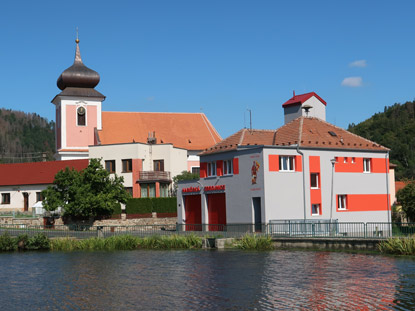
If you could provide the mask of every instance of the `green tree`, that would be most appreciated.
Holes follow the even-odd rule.
[[[86,218],[108,216],[112,215],[115,209],[119,203],[125,203],[130,196],[125,190],[123,184],[123,178],[118,176],[110,177],[110,174],[102,166],[99,159],[91,159],[87,168],[80,172],[73,169],[67,168],[57,173],[55,177],[54,183],[41,193],[44,195],[43,207],[48,211],[54,211],[61,206],[65,217]]]
[[[199,173],[194,173],[186,171],[182,171],[181,174],[177,175],[173,177],[173,195],[175,195],[177,194],[178,182],[188,180],[198,180],[200,177]]]
[[[400,189],[397,193],[397,201],[402,205],[402,209],[406,216],[409,222],[415,222],[415,183],[411,182],[402,189]]]

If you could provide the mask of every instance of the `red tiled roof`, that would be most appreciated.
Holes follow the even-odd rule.
[[[318,118],[306,117],[300,117],[275,130],[249,130],[245,129],[241,130],[201,153],[200,155],[204,155],[236,149],[239,144],[239,146],[256,145],[272,145],[287,146],[298,145],[302,147],[333,149],[377,150],[387,151],[389,149],[378,144],[333,125]]]
[[[104,145],[109,144],[125,143],[134,142],[147,143],[148,134],[154,132],[158,144],[165,143],[171,143],[176,147],[191,150],[202,150],[211,146],[221,141],[222,139],[205,115],[202,113],[159,113],[137,112],[102,112],[102,130],[98,132],[100,142]]]
[[[73,168],[80,171],[86,168],[89,163],[89,159],[83,159],[81,160],[53,161],[47,162],[16,163],[10,164],[0,164],[0,186],[28,185],[43,184],[52,184],[56,173],[66,168]]]
[[[301,94],[299,95],[295,95],[290,99],[283,104],[282,107],[286,107],[292,105],[302,104],[307,100],[313,96],[314,96],[318,99],[325,105],[327,105],[325,101],[319,96],[314,92],[310,92],[310,93]]]
[[[409,182],[401,181],[395,181],[395,193],[397,193],[397,192],[405,187],[411,182],[407,181]]]

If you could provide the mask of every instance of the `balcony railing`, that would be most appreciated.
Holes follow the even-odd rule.
[[[140,171],[139,174],[139,180],[140,182],[145,181],[171,181],[171,176],[170,172],[166,171]]]

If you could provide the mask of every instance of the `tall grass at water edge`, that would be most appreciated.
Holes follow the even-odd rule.
[[[237,248],[245,250],[270,250],[274,249],[272,242],[271,237],[262,236],[254,235],[244,235],[239,241],[235,242],[234,246]]]
[[[379,243],[378,246],[379,251],[386,254],[405,255],[415,255],[415,235],[412,235],[414,236],[401,238],[390,238],[386,240]]]
[[[154,236],[142,238],[129,235],[120,235],[102,239],[98,238],[94,238],[82,240],[77,240],[68,238],[62,239],[55,239],[51,241],[51,250],[58,251],[78,251],[82,250],[91,251],[103,250],[107,251],[124,250],[147,249],[185,249],[202,248],[202,238],[193,235],[183,236],[174,235],[168,236]]]

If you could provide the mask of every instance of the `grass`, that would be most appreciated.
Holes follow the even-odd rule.
[[[270,250],[274,249],[272,242],[271,237],[260,236],[256,235],[245,235],[238,241],[234,244],[235,247],[240,249],[247,250]]]
[[[385,254],[406,255],[415,255],[415,235],[413,235],[413,236],[405,238],[390,238],[386,240],[379,243],[378,246],[379,251]]]
[[[56,251],[98,251],[96,250],[105,251],[125,250],[146,249],[187,249],[202,248],[202,238],[193,235],[185,236],[172,235],[170,236],[154,236],[142,238],[129,235],[118,235],[103,239],[97,238],[93,238],[81,240],[71,239],[72,238],[55,239],[51,240],[51,250]]]

